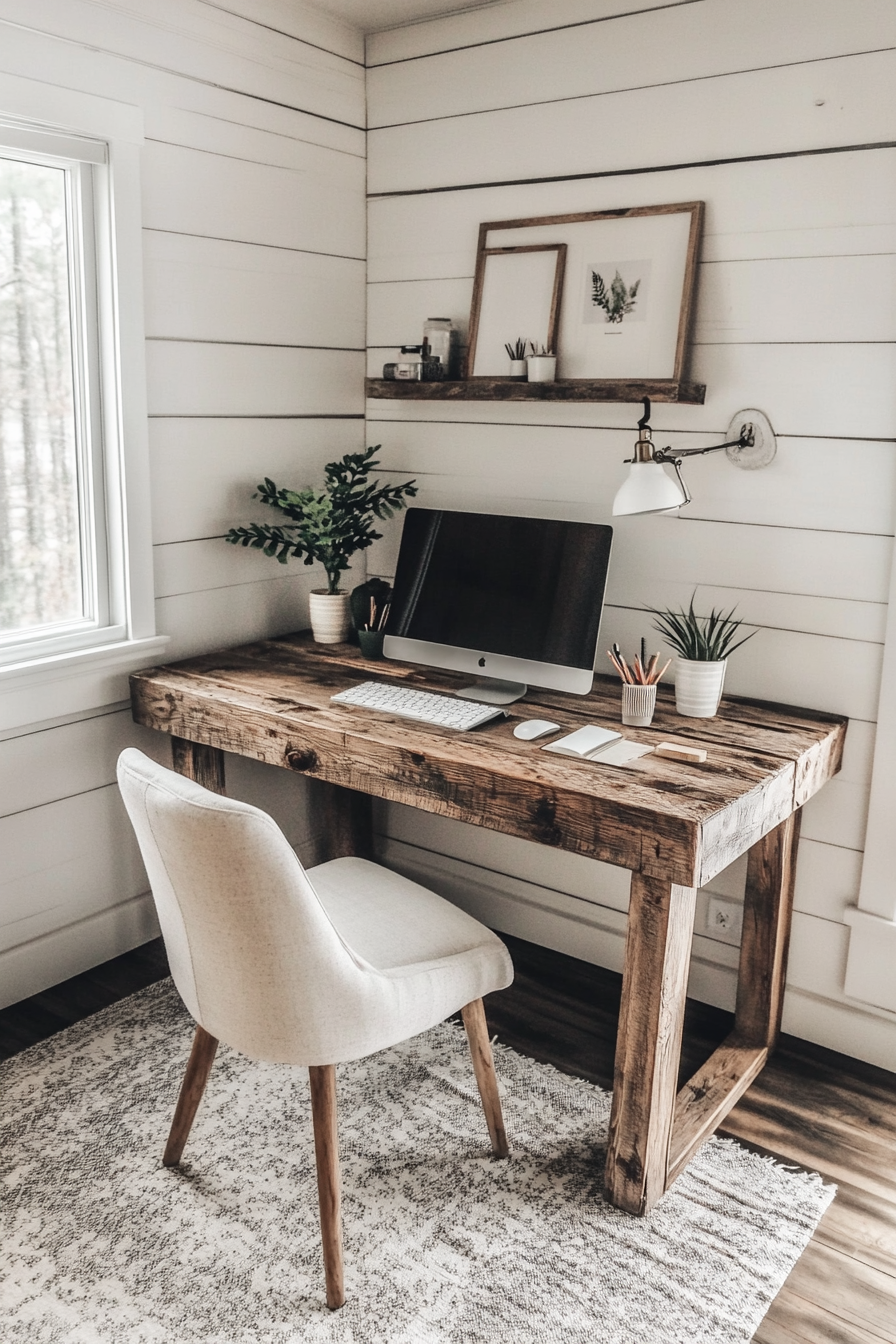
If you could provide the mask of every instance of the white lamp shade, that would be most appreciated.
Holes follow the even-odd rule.
[[[667,512],[677,509],[687,501],[677,481],[667,475],[662,465],[656,462],[633,462],[627,478],[615,496],[612,512],[614,516],[635,514]]]

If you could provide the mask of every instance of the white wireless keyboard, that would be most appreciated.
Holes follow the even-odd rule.
[[[425,692],[402,686],[370,682],[366,682],[333,695],[330,699],[336,703],[355,705],[444,727],[465,731],[505,714],[501,708],[451,696]]]

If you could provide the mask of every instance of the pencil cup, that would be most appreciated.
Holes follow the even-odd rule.
[[[369,659],[378,660],[383,658],[383,646],[385,634],[382,630],[358,630],[359,645],[363,656]]]
[[[622,723],[629,726],[646,727],[650,725],[655,711],[657,688],[656,684],[647,685],[622,683]]]

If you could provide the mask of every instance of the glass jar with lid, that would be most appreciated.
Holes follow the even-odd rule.
[[[437,317],[425,319],[422,339],[429,344],[431,356],[437,356],[449,379],[455,379],[459,376],[458,363],[459,344],[457,329],[450,318]]]

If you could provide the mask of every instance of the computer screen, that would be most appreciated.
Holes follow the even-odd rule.
[[[605,525],[547,519],[412,508],[406,512],[384,649],[385,655],[523,684],[515,697],[524,692],[526,683],[583,693],[590,690],[613,531]]]

